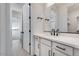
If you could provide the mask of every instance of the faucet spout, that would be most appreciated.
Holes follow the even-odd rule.
[[[56,36],[58,36],[59,29],[57,29],[56,32]]]

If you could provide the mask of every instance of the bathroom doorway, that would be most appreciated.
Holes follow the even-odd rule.
[[[27,3],[26,4],[24,3],[13,3],[11,4],[10,5],[10,10],[11,16],[10,14],[11,19],[12,33],[12,51],[14,56],[25,56],[29,55],[29,7]]]

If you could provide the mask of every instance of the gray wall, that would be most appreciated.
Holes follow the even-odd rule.
[[[12,36],[11,38],[11,33],[10,20],[10,5],[8,4],[0,3],[0,55],[11,55],[11,49],[12,45],[11,42]]]

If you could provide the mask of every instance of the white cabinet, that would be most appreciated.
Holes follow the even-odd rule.
[[[75,49],[74,47],[74,56],[79,56],[79,49]]]
[[[51,56],[51,41],[49,41],[49,40],[45,38],[41,38],[41,39],[40,43],[41,41],[40,46],[40,55],[43,56]]]
[[[57,49],[53,49],[53,51],[52,55],[55,56],[68,56],[66,55],[65,54],[60,52],[60,51],[55,50]]]
[[[35,38],[35,55],[38,56],[50,56],[51,54],[51,41],[49,41],[45,39],[39,38],[37,35]]]
[[[40,51],[41,49],[41,54],[39,55],[44,56],[51,56],[51,47],[49,47],[46,45],[41,43],[41,47]]]
[[[50,47],[51,47],[51,41],[47,40],[49,39],[43,38],[39,38],[42,40],[40,41],[42,45],[43,44],[44,44]]]
[[[40,55],[39,51],[40,53],[40,42],[39,37],[35,37],[35,51],[34,55],[39,56]]]
[[[54,41],[52,41],[48,39],[37,36],[35,38],[35,55],[40,56],[79,56],[79,49],[77,49],[68,45],[66,45],[62,43]]]
[[[54,41],[52,45],[53,47],[52,48],[64,53],[65,54],[69,56],[72,56],[73,54],[73,48],[60,43],[55,42]]]

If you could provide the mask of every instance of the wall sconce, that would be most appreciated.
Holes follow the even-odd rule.
[[[44,19],[47,21],[49,21],[49,19]]]
[[[37,17],[37,19],[42,19],[40,20],[44,19],[41,17]]]

